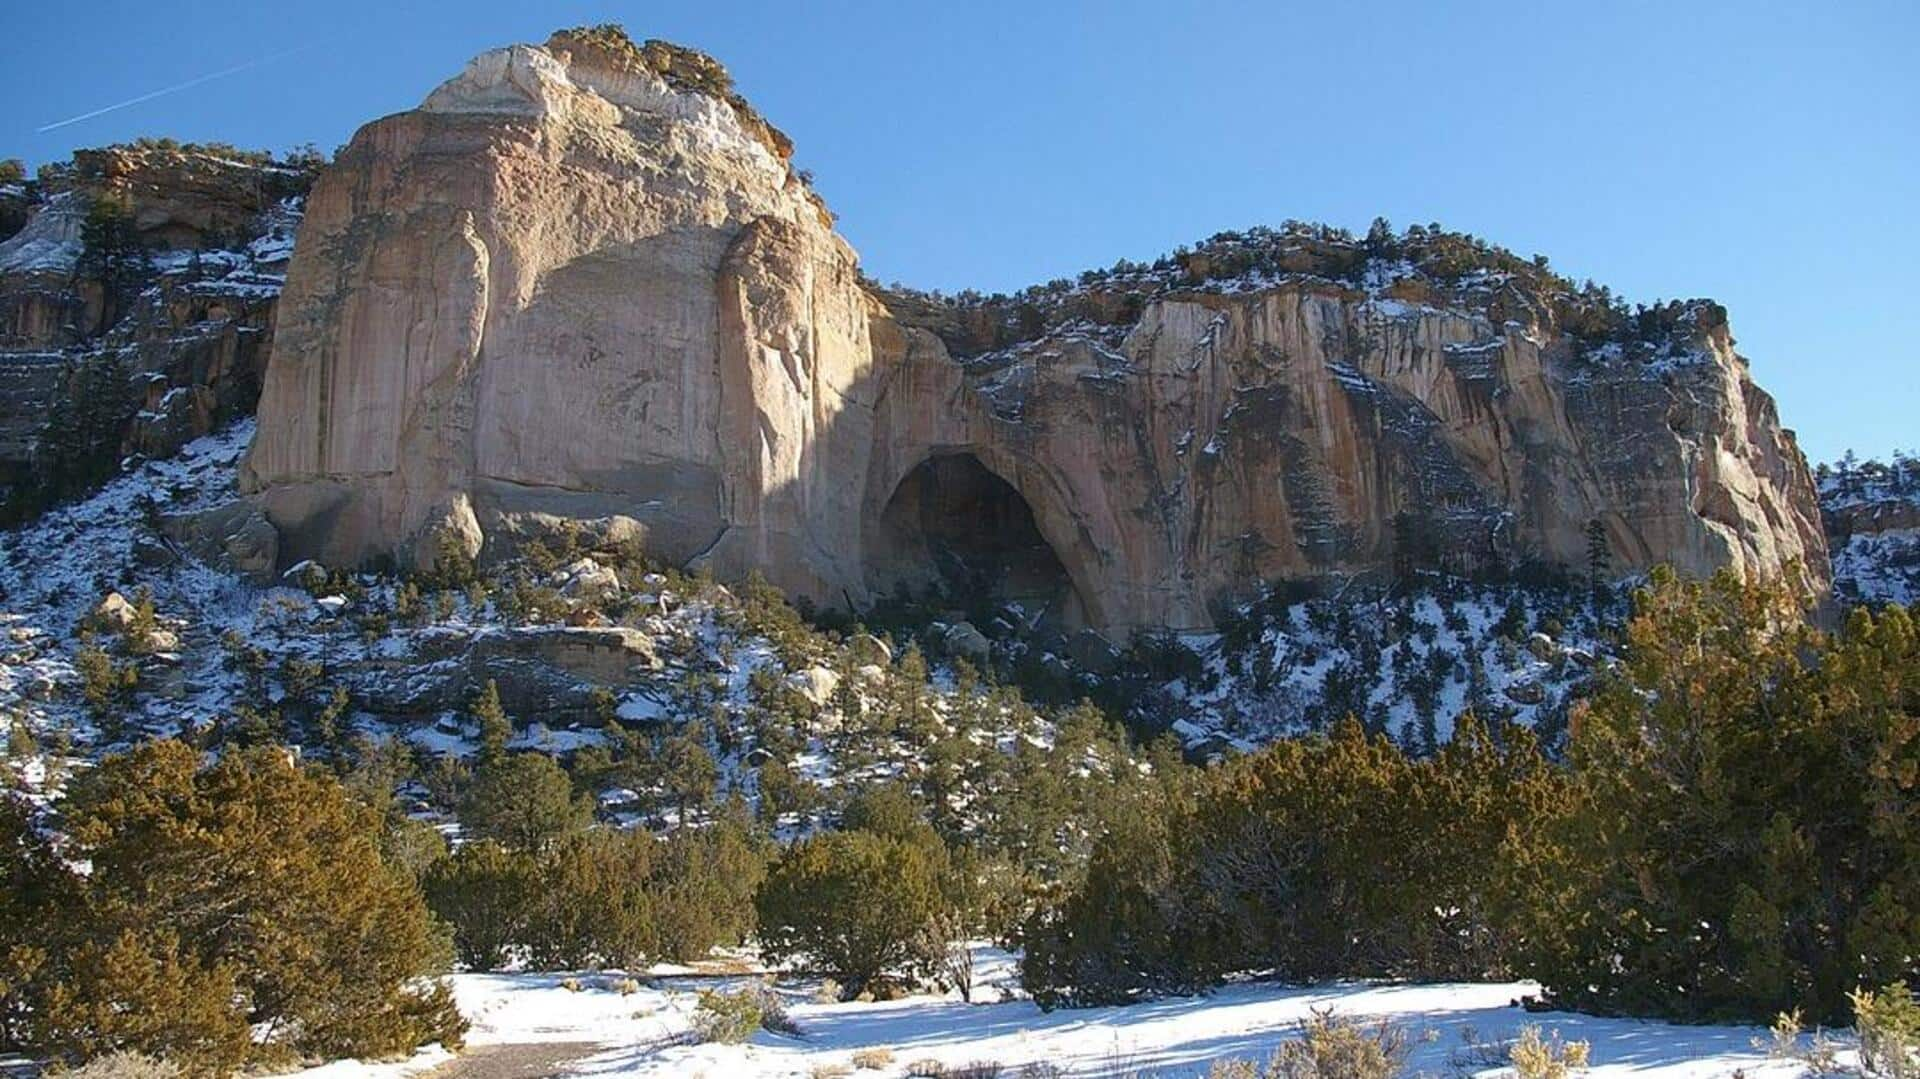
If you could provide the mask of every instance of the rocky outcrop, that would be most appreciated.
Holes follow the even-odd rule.
[[[157,521],[160,531],[203,563],[227,568],[257,585],[271,585],[277,580],[278,532],[253,503],[243,499],[202,510],[173,513],[161,512]]]
[[[1723,311],[1703,301],[1631,315],[1527,262],[1436,234],[1362,241],[1303,228],[1220,240],[1187,257],[992,302],[872,292],[818,200],[787,164],[787,142],[740,101],[712,60],[656,42],[637,47],[598,31],[485,54],[416,109],[366,126],[315,187],[292,267],[245,482],[283,532],[282,556],[346,564],[389,553],[423,566],[453,551],[487,557],[568,521],[606,540],[637,536],[653,554],[735,577],[753,568],[813,603],[861,606],[904,587],[1003,600],[991,618],[1127,629],[1206,626],[1219,605],[1276,578],[1437,569],[1469,574],[1586,567],[1595,541],[1617,572],[1669,561],[1687,570],[1795,571],[1811,589],[1825,585],[1824,545],[1805,462],[1734,350]]]
[[[1833,467],[1822,465],[1818,477],[1822,511],[1832,557],[1834,597],[1841,605],[1920,602],[1920,460],[1896,452],[1890,462],[1846,460]]]
[[[128,453],[162,457],[232,417],[252,411],[264,370],[275,306],[310,168],[217,148],[145,144],[81,151],[20,194],[29,209],[21,230],[0,245],[0,512],[16,517],[100,480]]]

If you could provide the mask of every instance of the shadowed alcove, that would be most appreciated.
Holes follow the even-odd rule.
[[[1032,507],[1018,490],[967,452],[936,453],[908,472],[890,496],[868,550],[869,583],[879,594],[892,594],[903,588],[915,595],[939,595],[971,616],[1010,604],[1018,606],[1031,623],[1046,622],[1067,627],[1083,625],[1086,618],[1070,574],[1037,525]]]

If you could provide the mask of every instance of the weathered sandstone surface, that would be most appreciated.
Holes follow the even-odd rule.
[[[455,551],[485,558],[568,522],[606,540],[637,536],[652,554],[735,577],[754,569],[813,603],[861,607],[899,588],[990,592],[1029,618],[1107,630],[1208,625],[1219,605],[1274,579],[1433,569],[1493,575],[1535,567],[1585,570],[1596,534],[1615,572],[1671,561],[1687,571],[1794,572],[1813,589],[1825,586],[1826,552],[1810,474],[1768,396],[1752,383],[1719,307],[1701,300],[1631,316],[1484,244],[1463,267],[1436,234],[1382,244],[1304,228],[1215,239],[1197,253],[1005,299],[956,301],[872,289],[817,198],[788,164],[788,143],[735,96],[713,60],[669,46],[565,34],[483,55],[414,110],[366,125],[314,187],[289,274],[245,482],[282,532],[281,556],[346,565],[389,554],[423,567]]]

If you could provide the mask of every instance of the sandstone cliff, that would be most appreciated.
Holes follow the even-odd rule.
[[[860,607],[897,588],[989,592],[1030,618],[1106,629],[1205,626],[1220,603],[1275,578],[1430,568],[1470,574],[1585,567],[1596,539],[1617,572],[1670,561],[1687,570],[1797,571],[1808,586],[1825,585],[1825,551],[1810,475],[1770,399],[1752,383],[1718,306],[1700,301],[1634,314],[1496,249],[1438,232],[1367,238],[1302,227],[1218,237],[1194,253],[996,300],[890,295],[866,286],[821,204],[787,163],[788,143],[740,100],[711,59],[595,31],[485,54],[413,111],[368,124],[317,184],[300,234],[244,481],[282,530],[286,555],[349,564],[390,553],[424,566],[452,551],[484,556],[568,522],[600,537],[638,536],[654,554],[736,576],[753,569],[812,602]]]
[[[856,577],[860,487],[845,478],[866,454],[867,303],[850,249],[833,234],[824,209],[787,164],[785,140],[724,91],[724,74],[703,57],[657,45],[644,51],[576,36],[484,54],[417,109],[364,127],[316,186],[299,239],[247,477],[297,550],[338,564],[393,550],[430,562],[448,541],[478,553],[483,535],[500,539],[562,519],[594,520],[678,561],[703,557],[727,574],[777,564],[783,580],[817,595]]]
[[[72,161],[47,170],[39,181],[12,189],[22,220],[19,230],[0,243],[0,518],[20,516],[100,481],[128,454],[164,456],[233,416],[251,413],[265,367],[274,304],[312,167],[218,148],[149,142],[76,152]]]
[[[1592,531],[1604,539],[1610,570],[1628,572],[1666,561],[1695,574],[1728,565],[1765,573],[1789,567],[1812,589],[1824,586],[1827,559],[1809,474],[1794,442],[1734,351],[1723,309],[1703,301],[1670,305],[1612,325],[1614,307],[1569,294],[1550,274],[1507,263],[1442,277],[1419,240],[1376,254],[1325,229],[1224,236],[1194,256],[996,304],[932,305],[911,296],[892,303],[902,333],[877,336],[887,377],[868,503],[876,506],[927,446],[970,452],[1026,495],[1095,625],[1204,625],[1211,606],[1264,580],[1431,567],[1469,576],[1587,566]]]

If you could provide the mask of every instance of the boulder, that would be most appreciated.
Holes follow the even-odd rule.
[[[787,684],[817,707],[826,705],[839,685],[841,679],[838,673],[828,668],[815,666],[794,672],[787,677]]]
[[[1535,658],[1543,662],[1551,662],[1558,658],[1560,650],[1553,638],[1545,633],[1535,632],[1529,636],[1526,647]]]
[[[551,576],[551,582],[563,596],[591,604],[600,604],[618,597],[622,590],[618,573],[610,567],[603,566],[591,559],[583,557],[555,571]]]
[[[1090,629],[1083,629],[1069,637],[1065,646],[1067,657],[1078,670],[1097,676],[1108,675],[1118,668],[1121,652],[1098,632]]]
[[[535,661],[578,678],[608,686],[626,685],[664,668],[650,636],[639,630],[618,626],[601,628],[528,627],[484,635],[475,644],[475,654],[485,666],[496,661]]]
[[[93,610],[92,617],[97,624],[116,633],[124,633],[133,623],[135,616],[135,607],[120,592],[110,592]]]
[[[258,506],[248,500],[235,500],[209,509],[160,515],[160,527],[163,533],[201,561],[233,570],[256,585],[265,586],[273,584],[276,578],[279,544],[277,531]]]
[[[1506,687],[1504,691],[1506,696],[1515,703],[1525,705],[1537,705],[1543,703],[1546,698],[1546,689],[1540,682],[1527,680],[1514,683]]]
[[[948,626],[941,635],[943,645],[950,655],[966,658],[977,664],[988,662],[991,655],[991,641],[968,621],[959,621]]]
[[[637,629],[613,626],[594,628],[543,626],[488,631],[476,635],[464,630],[434,629],[414,635],[412,654],[369,661],[351,672],[355,700],[368,710],[388,714],[423,716],[448,712],[463,713],[471,699],[490,680],[496,683],[503,705],[516,717],[549,716],[552,722],[598,722],[597,690],[620,689],[649,681],[665,667],[649,634]]]

